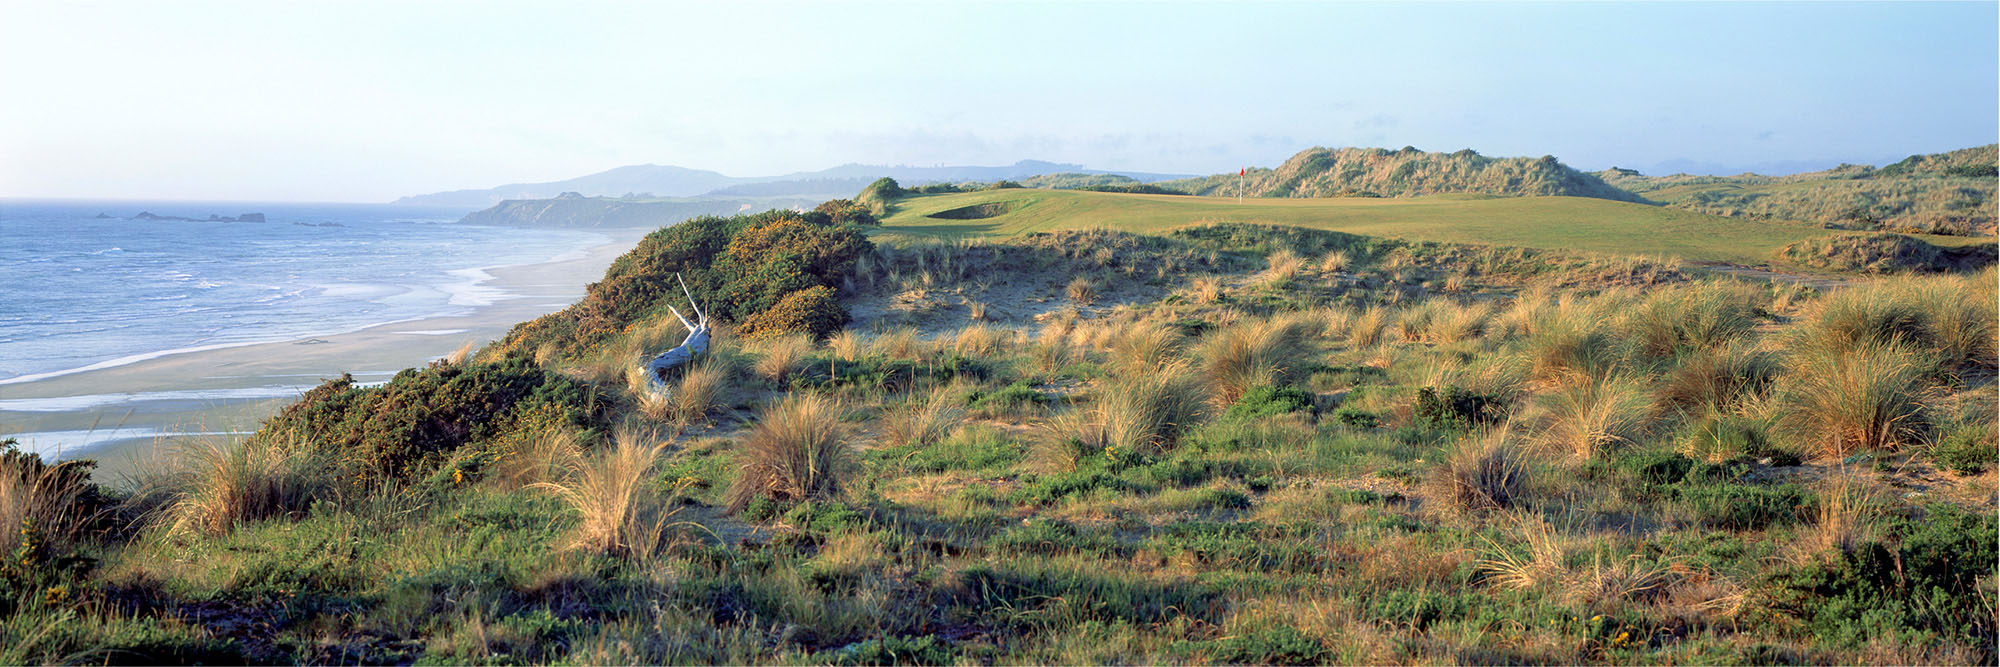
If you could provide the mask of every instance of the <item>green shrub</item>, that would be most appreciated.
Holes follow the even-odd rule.
[[[1889,530],[1901,537],[1900,543],[1872,542],[1827,558],[1783,571],[1765,581],[1763,600],[1773,612],[1802,620],[1810,634],[1848,647],[1884,638],[1919,644],[1938,637],[1983,649],[1977,663],[1991,662],[1996,620],[1979,581],[1992,578],[1996,567],[1996,520],[1991,514],[1977,514],[1943,505],[1929,507],[1921,518],[1898,519]]]
[[[1961,475],[1972,475],[1980,473],[1993,464],[2000,447],[1996,447],[1996,433],[1992,423],[1966,423],[1949,430],[1932,448],[1932,455],[1939,464]]]
[[[1303,665],[1325,664],[1332,656],[1325,646],[1289,626],[1275,626],[1247,633],[1235,634],[1220,639],[1203,641],[1178,641],[1168,647],[1168,653],[1182,657],[1197,658],[1203,662],[1222,664]]]
[[[1794,484],[1771,486],[1730,482],[1718,483],[1683,483],[1673,488],[1673,496],[1691,512],[1700,524],[1708,527],[1735,530],[1754,530],[1777,524],[1795,523],[1814,506],[1815,496],[1809,490]]]
[[[346,462],[397,480],[421,479],[464,446],[538,429],[561,428],[588,433],[605,425],[605,406],[589,386],[517,358],[494,363],[451,364],[437,363],[423,369],[405,369],[380,387],[359,387],[347,374],[316,387],[266,422],[252,438],[263,441],[297,443],[334,453]]]
[[[1314,407],[1314,397],[1309,391],[1293,386],[1261,386],[1252,388],[1226,410],[1223,416],[1224,420],[1247,420],[1273,417],[1291,413],[1311,411]]]
[[[1469,430],[1474,427],[1496,423],[1506,416],[1505,403],[1496,397],[1469,392],[1455,387],[1446,387],[1441,390],[1434,387],[1419,388],[1413,414],[1418,425],[1441,431],[1458,431]]]

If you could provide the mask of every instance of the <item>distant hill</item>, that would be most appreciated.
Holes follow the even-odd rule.
[[[1954,234],[1992,234],[1996,228],[1995,193],[2000,187],[2000,175],[1996,175],[1996,144],[1936,154],[1916,155],[1880,168],[1846,164],[1828,170],[1784,176],[1703,176],[1691,175],[1647,176],[1632,170],[1614,168],[1594,173],[1606,182],[1666,205],[1716,215],[1765,219],[1788,219],[1815,222],[1836,228]]]
[[[1452,153],[1434,153],[1408,147],[1394,151],[1376,148],[1313,148],[1298,153],[1275,169],[1251,169],[1241,178],[1245,197],[1328,197],[1347,196],[1400,197],[1445,194],[1481,194],[1497,196],[1573,196],[1646,203],[1642,197],[1607,184],[1597,176],[1568,167],[1549,155],[1539,158],[1491,158],[1467,149]],[[1160,182],[1156,185],[1200,195],[1225,196],[1238,194],[1238,174],[1222,174],[1207,177]]]
[[[733,177],[711,171],[659,165],[627,166],[557,182],[509,184],[493,188],[460,190],[402,197],[393,203],[414,205],[488,207],[506,200],[549,199],[569,191],[590,197],[617,197],[641,199],[706,196],[727,197],[796,197],[825,199],[853,193],[872,180],[886,176],[907,184],[978,182],[1023,179],[1046,174],[1067,173],[1126,176],[1141,183],[1180,178],[1186,175],[1093,170],[1077,165],[1025,159],[1010,166],[941,166],[927,167],[848,164],[818,171],[771,176]]]
[[[566,193],[562,196],[546,199],[508,200],[469,214],[460,221],[465,224],[577,228],[632,228],[665,226],[703,215],[724,216],[775,209],[810,208],[822,200],[806,198],[654,198],[650,199],[587,197],[574,193]]]

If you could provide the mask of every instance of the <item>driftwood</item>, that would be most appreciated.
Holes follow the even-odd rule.
[[[711,334],[710,322],[677,272],[676,277],[697,317],[692,322],[669,303],[668,308],[684,325],[690,332],[681,344],[658,355],[645,363],[643,367],[649,378],[649,384],[654,391],[667,394],[672,390],[666,383],[666,376],[671,370],[688,364],[708,350]]]

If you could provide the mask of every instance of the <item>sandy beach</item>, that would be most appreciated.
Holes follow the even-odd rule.
[[[650,229],[595,230],[611,240],[545,263],[493,267],[479,287],[492,290],[492,302],[468,313],[376,325],[354,331],[232,347],[174,353],[115,366],[0,385],[0,437],[19,434],[25,446],[46,456],[98,458],[109,473],[134,470],[191,438],[215,439],[256,430],[258,423],[319,382],[349,372],[360,382],[383,382],[399,370],[446,356],[469,342],[477,346],[498,338],[515,324],[563,308],[582,296],[586,285],[601,278],[605,269]]]

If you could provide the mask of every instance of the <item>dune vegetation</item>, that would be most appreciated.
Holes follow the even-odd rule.
[[[1766,262],[1784,245],[1837,232],[1588,198],[1260,200],[1017,189],[917,196],[888,181],[831,210],[698,220],[649,235],[572,308],[526,324],[483,350],[405,372],[378,388],[330,381],[241,441],[219,441],[133,480],[91,480],[88,462],[47,463],[9,448],[0,468],[0,651],[2,663],[1194,663],[1990,664],[1996,657],[1996,275],[1993,268],[1883,277],[1836,267],[1840,288],[1707,275],[1684,260]],[[629,369],[680,339],[678,271],[720,326],[714,348],[657,394]],[[1001,202],[987,217],[931,215]]]
[[[2000,184],[1996,177],[1996,148],[1995,144],[1938,154],[1916,155],[1879,169],[1850,164],[1824,171],[1782,176],[1741,175],[1735,176],[1643,175],[1627,170],[1609,170],[1599,173],[1607,183],[1672,207],[1723,216],[1809,221],[1839,228],[1917,234],[1948,234],[1990,237],[1995,233],[1995,196]]]

